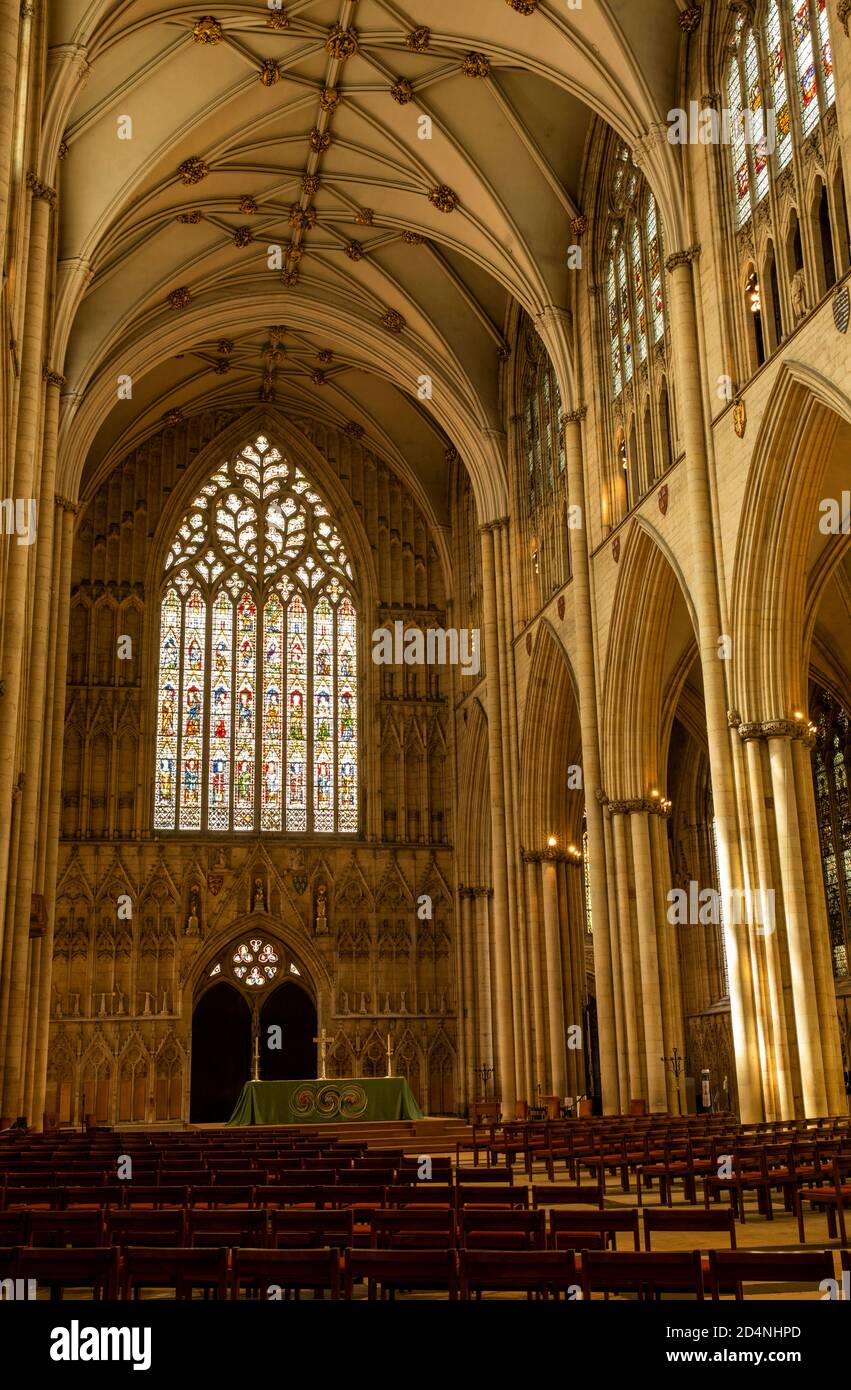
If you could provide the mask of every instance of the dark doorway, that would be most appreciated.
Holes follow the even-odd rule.
[[[309,995],[296,984],[287,981],[267,997],[261,1009],[260,1022],[260,1075],[263,1080],[295,1080],[315,1077],[317,1073],[317,1049],[314,1040],[317,1034],[317,1014]],[[271,1046],[269,1029],[275,1025],[281,1028],[280,1047]],[[272,1042],[277,1041],[278,1035],[273,1033]]]
[[[209,989],[200,1000],[193,1014],[192,1038],[190,1120],[195,1123],[224,1122],[230,1117],[243,1085],[250,1077],[251,1035],[251,1013],[247,1002],[239,992],[225,981]]]

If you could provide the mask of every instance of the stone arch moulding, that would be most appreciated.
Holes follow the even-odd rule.
[[[215,941],[207,941],[193,963],[182,990],[182,1015],[190,1020],[198,1002],[211,983],[209,971],[226,948],[251,935],[262,935],[297,960],[302,973],[295,982],[305,989],[315,1005],[319,1019],[330,1017],[333,997],[331,976],[313,945],[300,928],[264,912],[253,912],[241,916],[216,933]],[[285,974],[274,981],[276,987],[290,977]],[[214,982],[229,981],[224,972]],[[265,997],[271,988],[258,992],[257,997]],[[230,981],[238,990],[238,983]]]
[[[806,638],[811,631],[820,596],[845,550],[842,544],[834,545],[830,563],[815,565],[818,581],[815,592],[807,593],[810,564],[810,544],[828,461],[832,459],[836,433],[841,425],[851,425],[851,399],[833,382],[802,363],[787,360],[782,363],[764,411],[751,460],[732,573],[729,623],[734,636],[732,705],[745,722],[779,717],[789,709],[806,706]],[[813,527],[800,523],[810,517]],[[763,703],[755,704],[755,691]]]
[[[636,516],[627,531],[607,639],[602,700],[602,743],[608,754],[603,782],[610,798],[637,796],[648,782],[664,782],[663,741],[660,730],[655,747],[650,747],[651,730],[659,729],[665,687],[663,665],[669,619],[678,595],[682,598],[694,636],[700,632],[687,582],[676,558],[660,534],[641,516]],[[647,634],[655,634],[655,644],[647,642]],[[626,721],[623,711],[632,712]]]

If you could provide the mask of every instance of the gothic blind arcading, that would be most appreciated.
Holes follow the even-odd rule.
[[[160,628],[154,829],[183,831],[354,832],[358,827],[357,617],[350,558],[329,510],[300,467],[261,436],[215,470],[183,518],[165,559]]]

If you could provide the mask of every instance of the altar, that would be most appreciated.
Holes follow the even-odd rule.
[[[357,1079],[270,1081],[247,1081],[244,1086],[227,1125],[235,1126],[414,1120],[423,1119],[423,1114],[406,1080],[398,1077]]]

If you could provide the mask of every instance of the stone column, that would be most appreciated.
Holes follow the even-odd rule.
[[[654,893],[657,948],[660,977],[664,1056],[672,1056],[674,1046],[682,1057],[686,1054],[682,1001],[682,987],[680,967],[678,929],[668,918],[669,901],[668,894],[671,885],[670,862],[667,838],[667,821],[659,815],[648,817]],[[667,1066],[665,1071],[669,1113],[677,1114],[677,1083]]]
[[[41,486],[39,498],[34,592],[42,598],[33,605],[27,697],[27,722],[24,734],[24,780],[21,803],[21,835],[16,874],[16,890],[10,977],[6,984],[10,990],[4,1063],[3,1112],[23,1113],[23,1053],[27,1027],[27,998],[24,965],[28,952],[38,826],[38,800],[46,729],[45,686],[50,638],[51,605],[48,598],[59,576],[53,576],[55,506],[54,502],[60,389],[65,379],[45,368],[43,374],[47,387],[43,437]]]
[[[501,1098],[503,1115],[510,1120],[514,1117],[516,1097],[514,1016],[508,897],[508,885],[501,698],[500,691],[500,653],[498,637],[494,530],[492,524],[481,526],[483,584],[482,605],[487,681],[487,689],[493,885],[492,923],[495,1042],[496,1092]]]
[[[792,991],[805,1117],[825,1115],[828,1107],[820,1033],[822,1022],[819,1016],[803,868],[800,846],[801,830],[797,813],[790,739],[782,734],[768,738],[770,765],[792,984]]]
[[[649,1111],[666,1111],[667,1095],[662,1002],[656,932],[655,908],[649,822],[648,811],[635,811],[630,817],[639,944],[639,954],[644,1026],[645,1066],[647,1081],[647,1103]]]
[[[459,1023],[464,1042],[464,1099],[467,1104],[475,1097],[475,1044],[478,1033],[478,1025],[474,983],[475,979],[473,940],[473,889],[461,886],[459,890],[460,909],[459,926],[461,941],[460,957],[462,966],[461,985],[461,996],[459,1000]]]
[[[801,838],[800,844],[808,905],[819,1018],[822,1023],[821,1035],[828,1109],[831,1115],[845,1115],[848,1109],[837,1014],[837,1006],[816,812],[809,741],[799,737],[792,742],[792,756]]]
[[[523,855],[525,866],[526,886],[527,939],[529,943],[533,1032],[533,1086],[540,1085],[544,1092],[548,1086],[548,1045],[542,974],[541,947],[541,915],[539,893],[540,873],[538,867],[541,855],[526,851]]]
[[[597,796],[602,788],[592,607],[590,589],[589,542],[583,465],[581,424],[588,409],[583,405],[565,415],[565,449],[569,504],[579,507],[583,525],[569,531],[575,618],[574,665],[579,701],[593,927],[593,945],[603,1113],[614,1114],[620,1109],[618,1059],[607,890],[607,866],[602,806]]]
[[[515,1066],[518,1097],[529,1099],[531,1084],[531,1062],[527,949],[520,886],[520,861],[516,822],[518,765],[517,760],[517,713],[512,678],[514,663],[513,622],[511,607],[511,567],[507,518],[502,518],[494,530],[495,559],[497,582],[497,607],[501,658],[499,668],[505,790],[508,899],[512,978],[514,982],[513,1005],[515,1040]]]
[[[492,1006],[489,901],[492,897],[492,890],[484,887],[477,887],[471,890],[473,894],[473,917],[476,969],[477,1055],[477,1068],[484,1064],[495,1065],[493,1038],[493,1019]],[[477,1077],[476,1094],[484,1094],[481,1077]]]
[[[603,824],[606,858],[610,868],[606,886],[607,898],[608,949],[613,981],[616,1052],[618,1064],[618,1107],[621,1113],[627,1113],[629,1106],[629,1080],[627,1058],[628,1051],[621,963],[620,930],[618,907],[618,892],[612,818],[606,814]],[[595,962],[597,949],[595,944],[594,950]]]
[[[61,565],[58,578],[57,622],[55,636],[53,707],[49,720],[50,736],[50,783],[44,879],[46,930],[42,945],[42,967],[39,985],[39,1007],[36,1031],[31,1038],[36,1051],[31,1121],[41,1127],[45,1099],[50,1018],[53,943],[55,924],[56,884],[59,838],[61,823],[62,761],[70,619],[70,596],[76,503],[56,497],[61,518],[56,525],[61,528]]]
[[[550,1083],[554,1094],[563,1099],[566,1094],[566,1078],[564,994],[564,973],[561,949],[558,896],[557,863],[561,856],[556,851],[547,849],[541,856],[542,899],[543,907],[546,986],[549,1026]]]
[[[630,903],[631,868],[629,860],[625,820],[625,813],[619,810],[620,803],[612,802],[609,807],[613,835],[619,918],[619,940],[626,1050],[625,1059],[628,1083],[628,1100],[640,1098],[643,1094],[642,1073],[639,1057],[640,1039],[636,1004],[638,985],[635,976],[632,918]]]
[[[12,497],[28,503],[38,492],[40,480],[36,460],[43,382],[43,342],[48,281],[47,266],[51,213],[55,203],[56,193],[32,174],[27,174],[27,185],[33,199],[22,341],[17,434],[12,487]],[[16,762],[27,633],[30,545],[17,543],[20,537],[9,537],[4,602],[4,624],[2,662],[3,697],[0,703],[0,845],[6,847],[10,843],[12,795],[17,778]],[[4,911],[4,918],[0,939],[13,927],[4,920],[10,862],[5,850],[0,856],[0,911]],[[7,1037],[0,1051],[6,1056]]]
[[[724,663],[720,658],[719,644],[722,634],[702,392],[701,363],[698,340],[692,265],[700,255],[699,245],[671,255],[667,261],[678,411],[682,429],[692,562],[692,586],[706,710],[707,736],[717,834],[719,874],[723,901],[730,901],[743,887],[743,876],[727,715]],[[752,978],[748,946],[748,926],[725,926],[730,984],[731,1016],[741,1117],[746,1122],[762,1120],[763,1108]]]
[[[19,27],[21,19],[28,21],[35,10],[32,3],[22,6],[20,0],[0,0],[0,264],[6,265],[5,243],[7,230],[10,181],[13,152],[15,145],[15,120],[20,76],[24,75],[19,66]]]
[[[772,1027],[773,1060],[779,1119],[795,1118],[795,1102],[789,1051],[782,967],[776,925],[773,930],[765,930],[766,980]],[[761,899],[769,892],[773,893],[769,830],[766,812],[766,791],[760,742],[749,738],[744,745],[750,797],[756,863]]]

